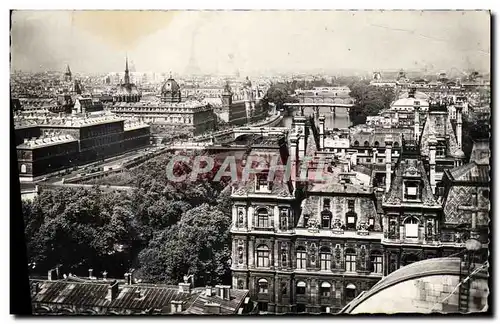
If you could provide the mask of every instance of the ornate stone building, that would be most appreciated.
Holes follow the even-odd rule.
[[[295,312],[332,313],[338,311],[363,290],[367,290],[381,278],[383,273],[382,263],[383,249],[381,243],[382,234],[381,217],[377,212],[375,195],[369,184],[369,176],[350,171],[348,159],[340,166],[329,165],[322,181],[309,183],[296,176],[299,171],[297,162],[315,151],[314,131],[308,131],[307,120],[297,115],[295,122],[298,131],[290,135],[289,150],[284,139],[271,147],[254,146],[250,155],[278,156],[285,165],[289,160],[293,171],[289,182],[268,182],[268,170],[264,170],[253,180],[237,186],[233,192],[233,259],[232,266],[234,287],[248,288],[252,297],[257,301],[260,311],[283,313]],[[312,175],[314,168],[306,172],[308,178]],[[317,156],[318,159],[328,160],[328,156]],[[320,138],[325,133],[320,131]]]
[[[124,82],[117,87],[116,91],[113,95],[113,102],[139,102],[141,99],[141,93],[135,84],[131,83],[129,71],[128,66],[128,59],[127,57],[125,71]]]
[[[174,79],[168,78],[164,83],[160,90],[159,95],[151,101],[131,102],[119,102],[110,107],[110,110],[118,116],[126,118],[135,118],[160,128],[169,129],[177,129],[184,128],[195,135],[210,131],[214,129],[216,124],[216,120],[212,106],[196,100],[186,100],[182,98],[180,87]]]
[[[421,153],[422,142],[412,137],[399,136],[398,155],[393,155],[394,139],[390,132],[382,139],[378,137],[383,177],[383,183],[374,186],[374,173],[354,165],[353,156],[356,152],[347,151],[342,158],[324,150],[324,124],[321,117],[319,129],[304,116],[294,116],[294,128],[287,141],[280,139],[273,144],[254,146],[249,154],[268,158],[277,157],[284,164],[290,161],[292,176],[289,182],[272,182],[267,176],[270,171],[264,167],[253,180],[237,184],[233,191],[232,258],[233,288],[249,289],[261,312],[287,313],[292,312],[330,313],[339,311],[363,291],[367,291],[383,277],[403,267],[420,260],[455,255],[464,251],[469,232],[482,241],[482,248],[476,257],[483,261],[487,255],[487,240],[489,213],[488,169],[484,144],[476,150],[477,161],[445,171],[443,185],[445,195],[439,196],[434,194],[432,183],[436,169],[428,167],[427,156],[432,167],[438,144],[435,134],[427,137],[426,156]]]

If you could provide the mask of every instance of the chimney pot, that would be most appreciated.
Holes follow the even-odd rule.
[[[186,283],[182,282],[178,284],[179,292],[184,293],[190,293],[191,291],[191,285],[190,283]]]
[[[181,301],[172,300],[171,303],[171,313],[173,314],[182,312],[182,306],[183,302]]]
[[[131,274],[129,273],[125,273],[124,276],[125,280],[127,285],[130,285],[131,283]]]
[[[92,273],[93,275],[93,269],[89,269],[88,272],[89,270],[89,279],[92,279],[93,278]]]
[[[101,274],[103,275],[103,279],[106,280],[107,278],[107,271],[105,271]]]
[[[112,301],[116,299],[118,295],[119,291],[119,285],[118,281],[115,280],[109,284],[108,289],[108,293],[106,297],[106,299]]]

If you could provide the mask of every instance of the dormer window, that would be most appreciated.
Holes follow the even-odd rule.
[[[356,230],[357,216],[357,215],[354,211],[350,211],[346,213],[346,226],[347,230]]]
[[[446,147],[444,146],[437,146],[436,149],[436,156],[439,157],[445,157],[446,153]]]
[[[329,229],[331,226],[332,214],[329,210],[325,210],[321,212],[321,222],[322,228]]]
[[[270,192],[271,190],[271,183],[267,181],[269,180],[267,179],[268,175],[266,174],[259,174],[256,178],[256,182],[255,191],[258,192]]]
[[[413,182],[409,181],[405,183],[404,188],[404,200],[419,200],[420,194],[419,186],[418,182]]]

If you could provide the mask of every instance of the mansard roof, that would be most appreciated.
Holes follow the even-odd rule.
[[[423,161],[419,158],[402,157],[396,165],[390,189],[384,198],[383,206],[398,206],[405,205],[417,207],[440,207],[440,204],[436,200],[433,194],[424,166]],[[423,181],[421,202],[408,202],[404,201],[403,184],[405,177],[410,177],[420,179]]]
[[[457,141],[451,122],[447,113],[436,113],[430,112],[425,123],[421,138],[420,145],[420,151],[423,156],[429,156],[429,139],[431,135],[435,135],[437,138],[442,137],[447,138],[447,150],[446,155],[453,157],[463,157],[463,152],[458,145]]]

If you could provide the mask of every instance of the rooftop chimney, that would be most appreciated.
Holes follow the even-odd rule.
[[[206,289],[206,294],[205,292],[206,296],[207,296],[211,297],[212,295],[212,287],[210,286],[208,286],[204,289]]]
[[[462,149],[462,107],[461,105],[457,105],[456,108],[456,131],[457,143],[459,147],[459,149]]]
[[[115,280],[109,284],[108,288],[108,292],[106,298],[107,300],[112,301],[116,299],[118,295],[119,291],[119,285],[118,281]]]
[[[222,299],[225,300],[230,300],[230,286],[222,285],[216,285],[215,287],[217,290],[217,296]]]
[[[50,269],[48,272],[48,280],[50,281],[59,279],[57,277],[56,269]]]
[[[219,314],[221,313],[221,309],[220,304],[216,303],[205,303],[205,311],[209,314]]]
[[[388,192],[390,189],[391,183],[392,169],[391,171],[392,165],[392,136],[387,134],[385,138],[386,152],[385,162],[386,166],[386,185],[385,192]]]
[[[105,271],[102,273],[103,279],[104,280],[108,279],[107,278],[107,271]]]
[[[290,175],[294,185],[294,189],[296,189],[296,183],[298,179],[298,167],[299,163],[298,148],[298,139],[296,134],[292,133],[291,135],[290,133],[290,157],[289,155],[290,161],[291,173]]]
[[[430,183],[432,190],[433,194],[435,194],[436,184],[436,149],[437,141],[435,135],[431,134],[428,141],[429,145],[429,163],[430,167],[429,172]]]
[[[182,282],[178,284],[179,292],[184,293],[190,293],[191,291],[191,283],[188,283]]]
[[[324,142],[325,140],[325,117],[324,115],[320,115],[319,118],[319,142],[320,150],[324,150],[325,146]]]
[[[130,272],[126,273],[124,275],[125,280],[127,285],[132,285],[132,273]]]
[[[172,300],[171,303],[171,313],[173,314],[177,313],[181,313],[182,311],[182,306],[183,302],[182,301]]]
[[[89,279],[93,279],[93,269],[89,269],[88,272],[89,270]]]
[[[415,106],[414,113],[414,137],[417,142],[418,143],[420,136],[420,123],[419,107],[417,106]]]

